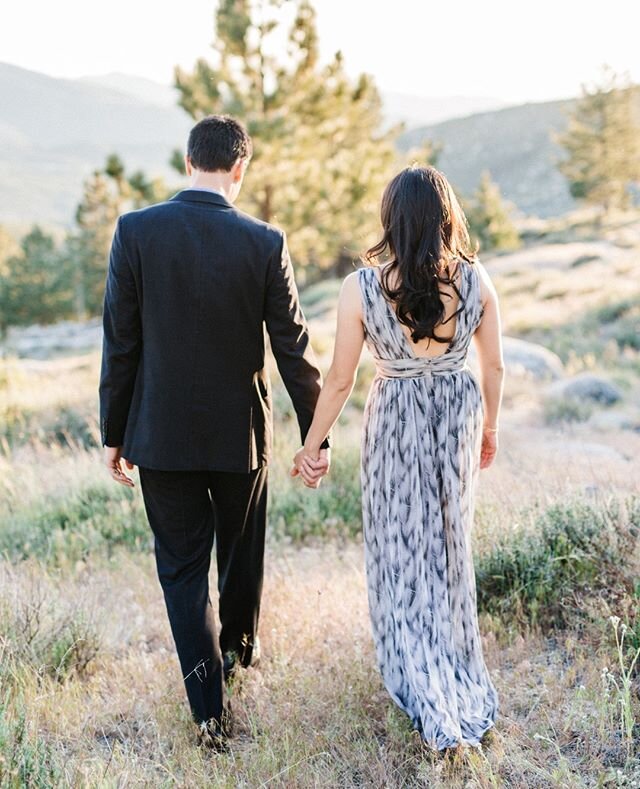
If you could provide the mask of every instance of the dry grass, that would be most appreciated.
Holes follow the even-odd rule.
[[[25,671],[24,655],[9,679],[21,690],[4,712],[10,722],[22,710],[26,720],[26,741],[44,743],[54,785],[66,786],[393,787],[507,787],[596,786],[624,765],[625,757],[615,726],[615,705],[603,695],[601,668],[614,663],[606,642],[598,650],[567,632],[551,640],[534,635],[497,640],[490,620],[483,621],[485,656],[500,695],[501,713],[497,727],[482,749],[442,758],[423,749],[385,693],[376,670],[369,630],[361,546],[328,546],[296,550],[270,547],[261,630],[264,650],[262,667],[246,672],[231,693],[237,729],[230,754],[212,757],[195,748],[179,673],[151,559],[120,554],[109,566],[85,566],[58,579],[45,574],[35,564],[2,569],[0,596],[11,621],[24,621],[25,611],[40,610],[42,630],[53,629],[71,616],[89,625],[99,644],[97,655],[84,669],[58,678],[54,672]],[[0,655],[9,649],[2,637]]]
[[[213,757],[197,749],[160,591],[144,530],[139,499],[117,498],[104,474],[94,442],[98,354],[94,352],[52,361],[0,361],[0,543],[11,557],[32,555],[22,562],[0,561],[0,787],[96,786],[103,787],[462,787],[466,788],[640,787],[638,751],[621,732],[620,668],[609,616],[616,615],[640,632],[640,588],[630,592],[634,563],[621,556],[627,586],[580,590],[580,616],[565,629],[536,629],[510,611],[481,617],[485,656],[500,696],[499,722],[482,747],[442,757],[425,750],[381,685],[370,635],[361,543],[357,536],[357,454],[362,407],[372,370],[365,355],[353,401],[336,432],[336,475],[319,496],[291,483],[286,474],[296,439],[291,409],[281,388],[274,391],[280,419],[272,477],[272,517],[261,629],[264,658],[260,668],[243,674],[231,693],[237,731],[229,754]],[[544,386],[528,379],[508,380],[499,458],[494,468],[482,475],[474,540],[480,557],[502,549],[524,529],[536,528],[535,513],[576,500],[595,506],[640,492],[640,433],[601,423],[545,424]],[[588,310],[637,293],[638,234],[628,227],[609,232],[606,240],[528,249],[490,262],[501,293],[508,328],[546,325],[555,343]],[[593,368],[620,375],[628,408],[639,386],[637,356],[616,350],[607,357],[576,353],[569,370]],[[325,367],[331,347],[335,283],[326,283],[309,296],[314,340]],[[640,716],[635,677],[630,707]],[[21,531],[36,542],[13,546]],[[602,286],[606,274],[614,279],[611,292]]]

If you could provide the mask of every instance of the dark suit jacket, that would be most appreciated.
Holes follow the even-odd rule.
[[[263,465],[269,460],[272,430],[272,399],[265,367],[265,324],[279,370],[296,410],[303,441],[309,428],[321,384],[299,300],[284,233],[241,212],[216,193],[186,189],[168,201],[120,216],[111,249],[104,304],[104,333],[100,393],[102,443],[108,446],[123,446],[123,456],[138,466],[164,470],[211,470],[247,472]]]

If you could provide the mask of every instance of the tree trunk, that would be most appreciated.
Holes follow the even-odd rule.
[[[74,289],[75,293],[75,298],[74,296],[76,318],[79,322],[85,320],[87,316],[86,299],[86,289],[84,279],[82,275],[82,265],[76,265]]]
[[[340,278],[343,278],[357,269],[358,265],[358,261],[354,260],[354,256],[341,252],[340,254],[332,266],[331,273]]]
[[[273,187],[267,183],[264,190],[264,198],[261,204],[260,213],[261,214],[260,218],[265,222],[270,223],[272,218],[272,211]]]

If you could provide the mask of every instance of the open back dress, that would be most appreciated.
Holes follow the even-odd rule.
[[[482,318],[479,275],[476,265],[461,261],[460,306],[453,338],[445,353],[431,358],[416,356],[390,302],[385,298],[376,269],[369,266],[358,271],[362,300],[366,343],[375,360],[376,374],[365,407],[361,472],[368,599],[378,663],[387,690],[428,744],[440,749],[464,743],[475,745],[494,723],[497,711],[497,694],[486,669],[478,627],[475,577],[470,541],[474,512],[474,490],[479,464],[483,412],[481,394],[476,380],[466,364],[470,341]]]

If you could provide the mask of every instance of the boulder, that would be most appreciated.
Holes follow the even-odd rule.
[[[564,375],[563,363],[557,355],[541,345],[510,337],[503,337],[503,349],[506,372],[507,376],[514,376],[530,378],[537,380],[557,380]],[[470,350],[470,363],[477,369],[477,360],[473,343]]]
[[[612,405],[622,400],[622,394],[619,388],[603,377],[590,373],[582,373],[555,383],[549,390],[549,395],[553,397],[569,398],[583,401],[585,400],[604,405]]]

